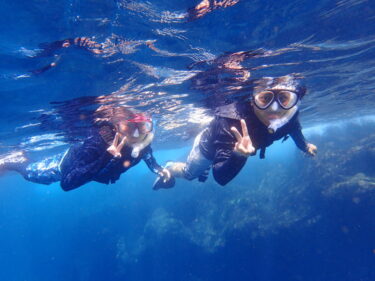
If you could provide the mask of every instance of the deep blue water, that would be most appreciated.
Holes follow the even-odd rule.
[[[226,69],[220,79],[210,79],[209,73],[220,68],[227,55],[242,51],[258,50],[261,55],[243,60],[243,68],[251,72],[251,78],[299,73],[304,76],[308,92],[301,105],[301,121],[307,138],[318,146],[319,152],[315,159],[304,157],[290,140],[275,144],[267,151],[267,159],[251,158],[238,177],[223,189],[210,178],[206,183],[179,181],[172,190],[151,191],[154,177],[143,163],[125,173],[115,185],[89,184],[71,192],[63,192],[58,184],[44,186],[27,182],[15,173],[6,173],[0,177],[0,279],[8,281],[87,280],[217,281],[222,280],[309,280],[375,281],[375,151],[374,97],[375,81],[375,2],[370,0],[281,0],[228,1],[232,6],[212,10],[200,18],[189,17],[187,11],[200,1],[120,1],[80,0],[58,1],[8,1],[1,1],[0,80],[0,154],[23,149],[38,159],[62,151],[73,141],[84,137],[82,126],[98,104],[97,96],[111,97],[115,103],[129,104],[152,114],[156,124],[155,155],[162,165],[169,160],[184,160],[195,136],[209,121],[211,99],[232,100],[249,93],[245,81],[228,82],[227,77],[237,78],[244,73]],[[40,44],[83,36],[93,38],[105,46],[103,54],[94,54],[77,47],[57,50],[51,56],[39,56]],[[38,75],[31,72],[56,61],[56,66]]]

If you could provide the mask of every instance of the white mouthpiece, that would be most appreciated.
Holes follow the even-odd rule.
[[[139,137],[139,131],[137,127],[133,134],[134,135],[132,136],[136,138]]]

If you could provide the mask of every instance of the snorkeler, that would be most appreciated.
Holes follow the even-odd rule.
[[[276,78],[266,77],[257,81],[250,102],[237,102],[217,108],[214,120],[210,123],[209,127],[202,131],[196,138],[192,149],[186,162],[168,162],[166,167],[173,177],[178,177],[190,180],[197,178],[201,181],[206,181],[209,170],[212,167],[214,179],[221,185],[226,185],[241,171],[249,156],[254,156],[259,149],[260,159],[265,157],[266,147],[270,146],[274,141],[291,136],[298,148],[310,156],[315,156],[318,148],[313,144],[307,142],[303,136],[298,118],[298,106],[306,91],[304,87],[300,86],[299,78],[293,75],[288,75]],[[174,185],[158,177],[154,185],[154,189],[169,188]]]
[[[152,153],[151,144],[154,135],[152,131],[153,127],[152,120],[143,113],[138,113],[128,108],[122,107],[107,107],[105,110],[109,121],[102,121],[93,128],[89,137],[82,143],[71,146],[65,153],[62,153],[38,162],[33,163],[24,156],[23,153],[14,154],[17,158],[13,157],[0,161],[0,170],[10,170],[18,172],[27,180],[35,183],[48,184],[59,181],[63,190],[68,191],[79,187],[91,181],[94,181],[106,184],[115,183],[123,173],[143,160],[152,172],[157,174],[166,181],[169,180],[169,172],[158,165]]]

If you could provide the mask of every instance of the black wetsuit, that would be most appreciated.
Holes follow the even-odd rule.
[[[107,150],[113,141],[116,132],[110,124],[106,124],[92,129],[91,135],[82,143],[74,145],[64,154],[55,155],[39,162],[23,164],[10,168],[21,173],[25,179],[36,183],[49,184],[59,181],[63,190],[68,191],[79,187],[91,181],[94,181],[106,184],[114,183],[120,178],[121,174],[137,164],[143,159],[153,173],[159,174],[163,169],[158,165],[152,154],[152,150],[150,144],[142,150],[137,158],[131,157],[132,148],[125,145],[121,151],[121,157],[117,158],[110,154]]]
[[[298,120],[298,111],[289,122],[278,130],[273,134],[269,133],[267,127],[258,119],[249,103],[235,103],[224,106],[218,108],[214,119],[209,126],[203,133],[199,144],[200,150],[207,159],[213,161],[212,166],[214,179],[223,186],[233,179],[240,171],[247,161],[247,157],[241,155],[233,151],[237,141],[230,128],[235,127],[242,133],[240,119],[244,119],[247,125],[249,134],[255,149],[260,151],[260,157],[264,159],[265,148],[269,146],[275,141],[284,138],[290,135],[296,144],[298,148],[305,152],[307,151],[307,143],[301,131],[301,126]]]

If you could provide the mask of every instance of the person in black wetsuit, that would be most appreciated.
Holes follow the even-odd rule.
[[[165,180],[169,180],[169,172],[158,165],[152,153],[151,144],[153,138],[152,127],[152,120],[143,113],[139,113],[124,107],[111,108],[111,116],[107,121],[101,122],[91,130],[91,135],[82,143],[73,145],[65,152],[43,160],[39,162],[32,163],[21,153],[15,154],[16,157],[0,160],[0,169],[17,171],[27,180],[37,183],[48,184],[59,181],[63,190],[68,191],[79,187],[91,181],[94,181],[106,184],[115,183],[123,173],[143,160],[152,172],[157,174]]]
[[[306,141],[302,133],[298,117],[298,105],[307,90],[299,84],[299,78],[293,75],[288,75],[276,78],[268,77],[261,79],[257,82],[250,102],[237,102],[217,108],[215,117],[208,127],[196,137],[193,147],[186,162],[169,162],[166,167],[174,177],[180,177],[190,180],[197,178],[201,181],[205,181],[210,168],[212,168],[214,179],[221,185],[225,185],[229,182],[241,171],[249,156],[255,155],[259,150],[260,158],[264,158],[266,147],[270,146],[273,142],[291,136],[298,148],[310,156],[315,156],[317,152],[317,147]],[[154,185],[154,189],[171,187],[171,185],[166,186],[163,181],[157,179]]]

